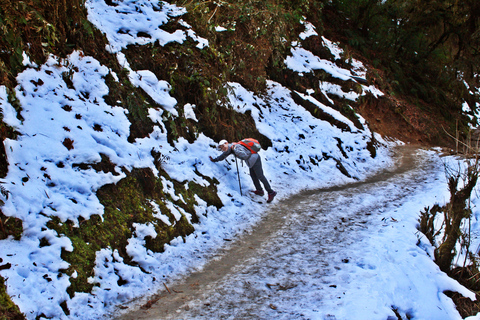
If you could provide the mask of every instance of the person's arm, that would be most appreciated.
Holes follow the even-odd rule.
[[[233,151],[231,147],[229,147],[227,151],[224,152],[219,156],[215,158],[210,157],[210,159],[212,162],[216,162],[224,160],[226,157],[230,155]]]

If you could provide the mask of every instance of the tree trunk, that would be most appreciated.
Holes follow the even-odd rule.
[[[461,233],[460,227],[464,218],[468,218],[471,212],[471,211],[467,206],[466,202],[470,197],[472,191],[476,184],[478,176],[478,172],[469,170],[465,186],[461,190],[457,190],[459,179],[459,175],[448,177],[448,185],[451,197],[450,202],[446,207],[445,214],[445,234],[443,243],[435,250],[435,259],[441,270],[448,273],[450,271],[451,265],[456,253],[455,248],[457,241],[460,239]]]

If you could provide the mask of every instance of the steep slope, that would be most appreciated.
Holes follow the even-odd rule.
[[[266,174],[281,198],[303,189],[334,185],[362,179],[389,163],[387,144],[372,128],[394,137],[397,114],[390,111],[393,100],[378,89],[364,65],[320,34],[320,3],[295,4],[255,1],[225,3],[189,2],[184,7],[157,1],[90,1],[58,5],[60,14],[50,16],[40,0],[28,4],[11,1],[2,10],[7,18],[3,23],[24,32],[5,38],[16,70],[2,67],[3,84],[0,88],[1,127],[3,143],[0,271],[8,293],[27,318],[93,318],[108,312],[114,305],[144,294],[198,264],[225,241],[261,219],[264,207],[239,193],[239,182],[245,192],[250,187],[247,168],[240,166],[238,176],[235,163],[211,164],[207,156],[218,154],[214,148],[220,139],[234,141],[247,136],[258,138],[264,149],[261,153]],[[413,135],[404,134],[396,136],[409,141],[433,141],[417,126]],[[35,38],[32,33],[36,25],[43,23],[54,31]],[[30,12],[43,13],[25,21],[19,17]],[[311,12],[311,21],[301,14]],[[41,42],[48,35],[53,42]],[[405,120],[405,128],[415,127]]]

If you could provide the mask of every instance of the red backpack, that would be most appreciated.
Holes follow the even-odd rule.
[[[242,140],[237,143],[240,144],[244,146],[248,149],[254,154],[261,150],[261,146],[258,140],[251,138],[246,138]]]

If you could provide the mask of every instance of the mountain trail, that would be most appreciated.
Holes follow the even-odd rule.
[[[201,271],[194,272],[180,282],[149,298],[148,302],[134,310],[124,310],[117,319],[220,319],[271,318],[282,303],[296,303],[309,294],[306,283],[318,285],[317,295],[328,295],[324,288],[335,288],[334,276],[348,260],[348,253],[342,253],[342,249],[347,250],[365,236],[365,230],[378,226],[382,223],[378,216],[383,212],[401,205],[406,197],[413,194],[426,182],[436,163],[414,146],[403,146],[395,149],[396,165],[365,180],[329,188],[305,191],[275,203],[262,221],[208,262]],[[284,315],[284,317],[303,318],[297,314]]]

